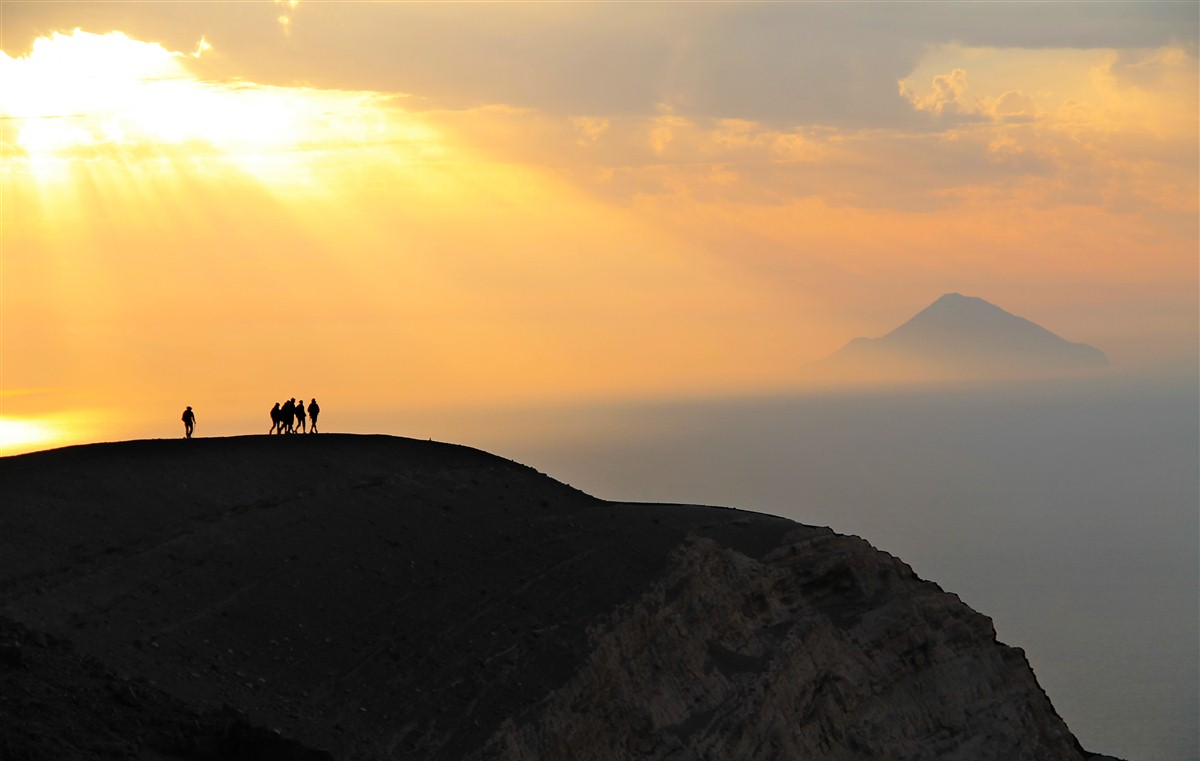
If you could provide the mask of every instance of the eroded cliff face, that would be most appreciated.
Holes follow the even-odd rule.
[[[594,649],[580,670],[530,715],[510,720],[475,759],[755,759],[1078,759],[1084,755],[1036,682],[1021,650],[997,644],[991,622],[933,584],[919,580],[907,565],[857,539],[814,528],[794,531],[780,547],[758,561],[707,539],[694,538],[676,552],[669,570],[637,602],[614,611],[610,621],[592,631]]]

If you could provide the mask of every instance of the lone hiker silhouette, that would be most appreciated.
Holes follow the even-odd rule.
[[[185,438],[190,439],[192,436],[195,426],[196,418],[191,406],[187,406],[181,417],[184,424],[185,430]]]

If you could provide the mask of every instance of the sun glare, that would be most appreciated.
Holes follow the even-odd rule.
[[[187,66],[213,47],[203,38],[194,53],[171,52],[156,43],[134,40],[119,32],[99,35],[77,30],[70,34],[57,33],[37,39],[28,55],[14,58],[0,52],[0,116],[6,125],[3,151],[34,160],[55,157],[91,157],[116,153],[126,158],[174,151],[192,155],[217,154],[227,158],[253,160],[266,154],[333,145],[375,143],[398,139],[396,124],[390,124],[378,95],[371,93],[271,87],[242,82],[212,82],[197,77]],[[422,138],[407,124],[400,137],[410,140]]]
[[[33,420],[21,420],[10,418],[0,418],[0,456],[13,455],[45,448],[63,439],[63,433],[54,424]]]

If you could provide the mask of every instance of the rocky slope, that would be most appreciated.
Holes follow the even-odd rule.
[[[79,447],[0,460],[0,750],[6,758],[104,757],[123,758],[552,759],[1076,759],[1087,758],[1038,685],[1021,651],[996,642],[990,621],[865,541],[769,516],[719,508],[608,503],[592,498],[523,466],[463,447],[383,437],[323,435],[125,443]],[[30,738],[48,734],[64,739],[50,750]]]

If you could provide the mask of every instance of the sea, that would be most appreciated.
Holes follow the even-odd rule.
[[[1191,372],[1165,376],[1111,376],[986,385],[885,388],[580,405],[537,405],[393,419],[394,433],[466,443],[523,463],[607,500],[718,505],[768,513],[862,537],[993,620],[999,641],[1023,649],[1042,687],[1085,749],[1133,761],[1199,761],[1200,746],[1200,382]]]

